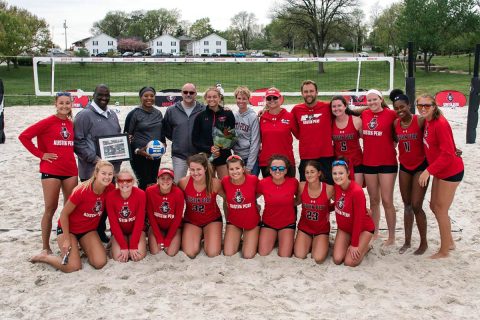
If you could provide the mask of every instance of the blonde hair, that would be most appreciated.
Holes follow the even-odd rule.
[[[443,115],[442,111],[441,111],[436,103],[435,99],[432,95],[428,94],[422,94],[415,100],[415,104],[417,104],[419,99],[429,99],[431,103],[434,108],[432,116],[432,119],[436,119],[440,118],[441,115]]]
[[[91,187],[95,181],[96,180],[96,176],[99,172],[102,167],[107,166],[108,166],[112,168],[112,170],[114,170],[114,166],[109,162],[104,160],[99,160],[96,164],[92,176],[87,180],[79,184],[79,186],[77,188],[84,190],[85,190]]]
[[[131,176],[135,185],[138,185],[138,180],[135,174],[132,169],[131,169],[127,167],[122,167],[119,172],[115,175],[115,176],[118,181],[118,177],[122,174],[127,174]]]
[[[234,92],[234,96],[236,99],[238,95],[243,95],[247,96],[247,99],[250,99],[251,95],[251,93],[247,86],[240,86],[239,87],[238,86]]]

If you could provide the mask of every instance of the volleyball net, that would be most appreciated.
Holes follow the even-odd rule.
[[[300,96],[300,86],[303,80],[314,80],[318,85],[319,96],[345,95],[354,96],[365,89],[376,88],[386,95],[393,89],[394,73],[394,59],[389,57],[341,58],[168,58],[143,57],[139,58],[73,57],[35,57],[33,60],[35,92],[37,96],[52,96],[59,91],[72,91],[81,90],[82,94],[92,95],[96,85],[103,83],[109,85],[112,96],[137,96],[139,89],[145,86],[153,86],[159,91],[171,89],[180,89],[187,81],[196,84],[199,94],[220,82],[225,92],[225,96],[232,96],[235,89],[239,86],[246,86],[253,92],[260,88],[277,87],[286,96]],[[156,95],[171,95],[171,93],[159,93]],[[323,64],[323,73],[319,71]]]

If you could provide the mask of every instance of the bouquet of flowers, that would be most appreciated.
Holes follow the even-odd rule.
[[[225,128],[221,129],[214,127],[212,129],[212,133],[214,146],[220,149],[227,149],[232,148],[236,140],[236,136],[235,129],[233,128],[223,127]],[[213,154],[212,154],[209,159],[211,163],[215,158]]]

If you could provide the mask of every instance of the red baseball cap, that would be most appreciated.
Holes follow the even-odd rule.
[[[270,88],[272,89],[268,89],[265,93],[265,97],[271,96],[275,96],[279,98],[282,96],[279,90],[278,90],[274,88]]]
[[[159,177],[164,174],[168,174],[169,175],[173,178],[174,178],[174,171],[168,168],[163,168],[159,170],[158,173],[157,177]]]

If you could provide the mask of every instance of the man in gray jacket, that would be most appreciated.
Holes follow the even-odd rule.
[[[172,161],[175,178],[173,179],[176,183],[187,174],[187,158],[192,155],[198,153],[197,149],[193,146],[192,139],[192,133],[195,117],[200,113],[205,110],[205,106],[196,101],[197,91],[195,85],[191,83],[186,83],[182,88],[182,95],[183,101],[179,101],[175,105],[168,107],[164,116],[163,123],[163,135],[172,142],[171,153],[172,151]]]
[[[78,158],[78,162],[79,176],[81,181],[88,180],[93,174],[96,163],[100,158],[96,148],[97,141],[99,137],[116,134],[120,134],[121,130],[116,113],[108,108],[108,104],[110,99],[110,91],[107,85],[101,84],[94,89],[93,101],[88,104],[86,108],[78,113],[74,119],[74,150]],[[104,211],[101,221],[97,230],[102,241],[107,242],[109,240],[105,233],[106,212]],[[112,161],[113,166],[116,174],[120,169],[121,161]]]

